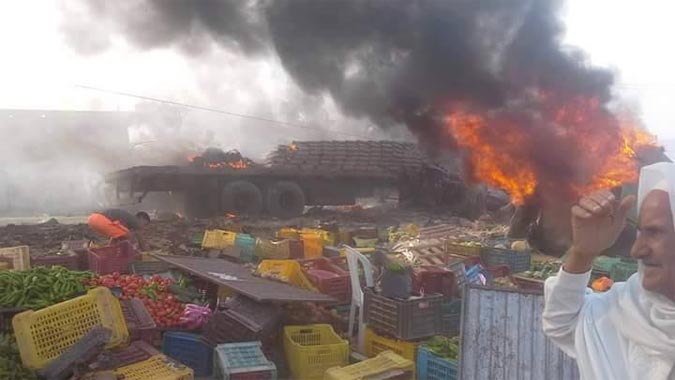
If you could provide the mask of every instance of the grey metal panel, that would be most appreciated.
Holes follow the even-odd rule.
[[[466,286],[462,316],[461,337],[460,378],[466,380],[531,380],[564,380],[579,379],[578,369],[575,361],[560,350],[543,334],[542,327],[543,295],[537,293],[471,286]]]

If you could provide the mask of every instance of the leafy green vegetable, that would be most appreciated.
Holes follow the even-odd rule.
[[[460,344],[460,340],[458,336],[454,337],[434,336],[424,343],[423,345],[428,349],[438,356],[448,359],[457,360],[459,356]]]
[[[533,262],[529,271],[523,272],[523,276],[524,275],[531,278],[544,280],[551,276],[556,275],[559,270],[561,263],[554,261],[549,261],[547,262]]]
[[[406,272],[406,268],[402,265],[396,262],[392,262],[387,265],[387,270],[392,273],[400,274],[404,274]]]

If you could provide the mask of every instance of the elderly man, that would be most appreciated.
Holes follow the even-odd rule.
[[[565,352],[577,360],[582,379],[675,379],[675,228],[673,222],[675,211],[675,164],[659,163],[642,168],[638,192],[639,232],[630,255],[639,260],[639,270],[625,282],[614,284],[611,290],[603,294],[593,294],[587,288],[594,258],[613,244],[624,226],[628,212],[635,202],[634,196],[619,201],[609,192],[600,192],[581,199],[572,209],[573,244],[558,275],[547,280],[545,288],[545,309],[543,315],[543,331]]]

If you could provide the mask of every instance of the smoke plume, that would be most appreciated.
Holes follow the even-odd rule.
[[[132,0],[122,1],[65,3],[65,10],[107,26],[98,29],[100,33],[119,33],[140,48],[176,47],[189,54],[199,55],[216,45],[248,55],[261,56],[276,55],[285,69],[297,84],[309,94],[330,94],[342,112],[357,118],[366,118],[383,128],[404,124],[424,143],[437,149],[448,141],[443,123],[443,116],[451,102],[466,102],[488,109],[499,108],[529,92],[554,92],[559,96],[587,95],[603,103],[609,100],[613,77],[609,72],[587,66],[581,52],[560,45],[563,29],[558,14],[562,4],[557,0],[371,0],[271,0]],[[81,43],[76,33],[81,27],[74,28],[66,24],[63,29],[75,48],[83,52],[91,51],[90,40],[105,40],[92,35]]]

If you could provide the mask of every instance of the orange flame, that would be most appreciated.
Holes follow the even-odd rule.
[[[242,160],[239,160],[231,162],[226,162],[208,163],[205,165],[209,168],[214,169],[224,168],[243,169],[244,169],[248,167],[248,165]]]
[[[186,157],[189,162],[193,162],[199,157],[201,156],[197,154],[191,154]]]
[[[619,134],[620,142],[612,153],[602,164],[597,175],[588,184],[577,188],[577,192],[581,194],[592,192],[601,189],[610,189],[614,187],[620,186],[625,183],[633,183],[637,181],[639,173],[639,167],[637,159],[637,153],[640,149],[651,146],[656,146],[656,140],[654,136],[631,125],[621,125]]]
[[[240,158],[240,160],[233,162],[226,163],[231,167],[237,169],[243,169],[247,167],[246,163],[242,160]]]
[[[232,213],[226,213],[225,216],[225,218],[232,219],[237,217],[237,215]]]
[[[485,143],[484,134],[499,133],[499,131],[490,129],[484,117],[462,111],[457,111],[447,119],[451,131],[460,147],[468,148],[469,158],[473,170],[472,174],[476,180],[484,181],[491,185],[502,189],[510,194],[514,203],[521,204],[525,198],[530,196],[534,193],[537,183],[534,171],[529,162],[511,159],[507,151],[503,151],[491,144]],[[505,134],[503,144],[524,146],[528,139],[519,129],[514,129],[511,133]]]
[[[297,151],[298,149],[297,145],[294,143],[290,145],[289,144],[288,149],[290,151]]]
[[[642,130],[628,117],[619,118],[604,110],[597,99],[579,97],[563,102],[556,103],[557,99],[548,93],[539,98],[543,102],[535,118],[530,113],[508,110],[501,113],[481,114],[460,107],[454,110],[446,120],[447,127],[459,147],[466,149],[471,178],[499,188],[509,193],[514,204],[521,204],[534,195],[538,189],[543,188],[559,191],[575,196],[602,189],[608,189],[636,181],[638,176],[638,165],[636,152],[645,147],[657,145],[654,136]]]

